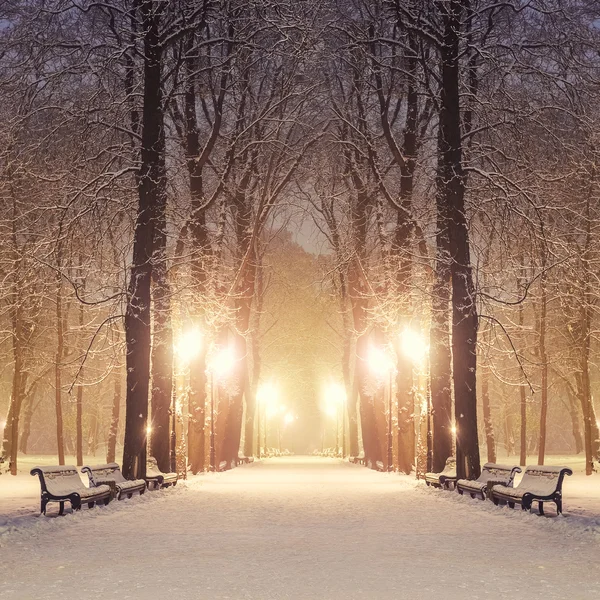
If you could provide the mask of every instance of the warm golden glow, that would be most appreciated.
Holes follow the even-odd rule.
[[[210,364],[210,369],[216,377],[223,377],[229,374],[234,368],[236,360],[234,349],[229,346],[220,349],[212,358]]]
[[[284,423],[285,425],[289,425],[295,421],[297,417],[294,414],[290,413],[286,413],[284,417]]]
[[[382,378],[391,373],[394,369],[394,362],[390,356],[383,348],[371,345],[368,349],[367,360],[369,370],[378,377]]]
[[[279,393],[277,388],[274,383],[269,381],[260,385],[257,391],[257,401],[264,410],[266,417],[270,419],[285,409],[279,404]]]
[[[202,347],[203,339],[201,331],[197,328],[192,328],[182,333],[182,334],[175,346],[176,354],[181,362],[187,364],[196,358],[200,353]]]
[[[409,328],[405,328],[400,334],[400,347],[401,353],[415,364],[422,364],[428,355],[429,350],[429,346],[426,339],[420,333]]]

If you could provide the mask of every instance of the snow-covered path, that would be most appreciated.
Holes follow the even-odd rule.
[[[34,524],[0,537],[0,598],[136,598],[202,599],[311,600],[467,598],[511,598],[592,599],[600,594],[599,537],[569,525],[569,518],[547,519],[426,489],[396,475],[379,473],[338,461],[300,457],[272,459],[224,473],[196,478],[186,485],[62,518],[36,518]]]

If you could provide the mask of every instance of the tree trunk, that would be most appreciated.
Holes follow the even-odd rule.
[[[540,321],[539,340],[539,357],[541,365],[541,401],[540,424],[538,454],[538,464],[544,466],[546,441],[547,427],[548,395],[548,364],[546,348],[547,305],[546,275],[544,270],[540,279],[541,293]],[[542,265],[545,270],[545,258]]]
[[[519,387],[520,397],[520,466],[526,466],[527,458],[527,396],[525,382],[522,381]],[[523,302],[519,302],[519,329],[522,334],[524,331],[524,307]],[[523,258],[521,255],[521,271],[524,272],[524,265]],[[524,376],[524,373],[521,373],[521,380]]]
[[[196,474],[206,469],[206,458],[205,454],[206,440],[205,430],[206,424],[206,387],[207,383],[206,372],[206,349],[204,345],[198,355],[190,364],[190,385],[188,399],[188,459],[192,473]]]
[[[432,414],[432,472],[439,472],[443,470],[447,459],[453,451],[452,416],[451,363],[452,359],[450,341],[450,262],[447,211],[442,190],[443,183],[441,165],[438,168],[438,177],[436,197],[437,211],[436,252],[434,279],[432,290],[432,312],[430,328],[430,379]]]
[[[24,454],[27,454],[28,450],[28,444],[31,432],[31,425],[35,407],[35,396],[31,388],[29,392],[26,396],[24,402],[23,427],[19,442],[19,451]]]
[[[125,434],[123,457],[123,475],[130,479],[143,478],[146,473],[146,452],[151,340],[150,307],[151,299],[151,262],[154,244],[154,230],[158,206],[165,206],[161,196],[165,194],[164,151],[165,146],[162,84],[161,77],[162,49],[159,27],[163,8],[151,0],[140,0],[139,4],[142,22],[144,53],[144,75],[141,154],[141,160],[138,181],[139,202],[134,234],[133,253],[125,319],[127,358],[127,380]]]
[[[166,260],[166,236],[164,214],[167,207],[163,205],[160,209],[161,213],[158,226],[155,230],[155,241],[156,245],[153,263],[153,281],[152,294],[153,306],[152,315],[153,323],[151,375],[152,386],[151,397],[151,416],[150,443],[151,455],[156,459],[159,469],[164,472],[170,472],[170,418],[173,389],[173,338],[171,322],[171,313],[170,288],[168,280]]]
[[[58,272],[57,279],[56,308],[57,344],[55,363],[55,403],[56,425],[57,445],[58,461],[59,465],[65,465],[64,438],[64,432],[62,398],[62,384],[61,377],[62,363],[64,352],[64,332],[62,288],[62,275]]]
[[[439,149],[443,182],[443,196],[448,212],[451,265],[453,323],[452,328],[452,359],[455,405],[457,460],[457,474],[459,478],[478,478],[480,471],[479,444],[477,430],[476,373],[476,355],[478,323],[470,257],[469,236],[465,207],[465,175],[463,170],[460,97],[460,70],[459,63],[461,19],[465,0],[451,0],[444,4],[440,4],[444,25],[443,44],[441,48],[442,72],[442,83],[439,120],[440,124]]]
[[[484,427],[486,436],[487,454],[487,462],[496,463],[496,446],[495,435],[491,415],[491,411],[489,391],[489,370],[486,366],[482,371],[482,403],[483,409]]]
[[[118,436],[118,430],[120,414],[121,394],[122,396],[121,383],[121,376],[120,369],[118,369],[114,377],[114,387],[110,426],[107,443],[107,463],[115,462],[116,452],[116,447]]]
[[[77,387],[76,404],[76,456],[77,466],[83,466],[83,395],[84,389],[81,380]],[[84,317],[84,307],[83,303],[79,303],[79,307],[78,316],[80,337],[83,337]],[[79,379],[83,378],[83,366],[79,372]]]

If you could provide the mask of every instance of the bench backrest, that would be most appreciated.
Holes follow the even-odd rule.
[[[490,480],[503,480],[511,484],[516,474],[522,472],[519,466],[501,465],[493,463],[486,463],[483,467],[480,477],[476,480],[479,482],[484,483]]]
[[[517,488],[543,496],[550,496],[562,488],[562,483],[565,475],[572,475],[572,470],[566,467],[556,467],[535,465],[527,467],[525,471],[522,479]]]
[[[122,474],[117,463],[111,463],[107,464],[101,465],[84,466],[81,471],[87,473],[91,484],[96,485],[97,480],[111,480],[118,483],[122,483],[127,481]]]
[[[441,473],[439,474],[448,475],[452,475],[452,476],[456,475],[456,458],[452,456],[446,460],[445,466]]]
[[[40,480],[42,491],[47,491],[49,494],[57,496],[64,496],[69,494],[86,488],[75,466],[50,466],[46,467],[37,467],[31,470],[31,475],[38,475]]]

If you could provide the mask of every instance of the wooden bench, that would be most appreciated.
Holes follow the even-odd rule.
[[[159,489],[162,487],[176,486],[178,479],[178,474],[173,472],[167,473],[163,473],[159,468],[156,459],[153,457],[147,457],[146,479],[148,490],[152,484],[152,489]]]
[[[572,469],[566,467],[538,466],[526,467],[522,480],[517,487],[512,488],[499,485],[494,485],[491,489],[490,494],[491,498],[496,505],[501,501],[506,501],[510,508],[514,508],[515,504],[520,504],[523,510],[531,510],[533,502],[538,502],[539,515],[544,515],[543,502],[555,502],[557,514],[562,514],[562,486],[565,475],[573,475]]]
[[[98,502],[103,501],[106,506],[112,498],[111,489],[107,484],[89,488],[85,486],[75,466],[48,466],[46,467],[37,467],[31,470],[30,475],[39,477],[41,489],[41,514],[46,514],[46,507],[49,502],[59,502],[59,514],[63,515],[65,502],[70,502],[72,510],[80,510],[83,503],[87,504],[90,509]]]
[[[124,478],[117,463],[109,463],[109,464],[89,466],[84,466],[81,471],[87,473],[91,487],[106,485],[110,486],[117,499],[121,500],[126,496],[130,499],[136,492],[142,495],[146,489],[146,481],[142,479],[130,481]]]
[[[489,491],[494,485],[503,485],[507,487],[512,487],[515,475],[521,472],[521,468],[517,466],[502,465],[491,463],[486,463],[482,469],[481,475],[475,480],[459,479],[456,483],[456,488],[459,494],[463,495],[466,491],[473,498],[480,496],[484,501]]]
[[[242,464],[248,464],[254,462],[254,457],[249,457],[241,455],[238,455],[237,461],[236,462],[236,466],[238,466]]]
[[[446,461],[444,469],[439,473],[425,473],[425,479],[426,485],[430,486],[439,487],[443,489],[450,489],[450,484],[455,485],[457,480],[456,467],[456,461],[455,457],[449,457]]]

